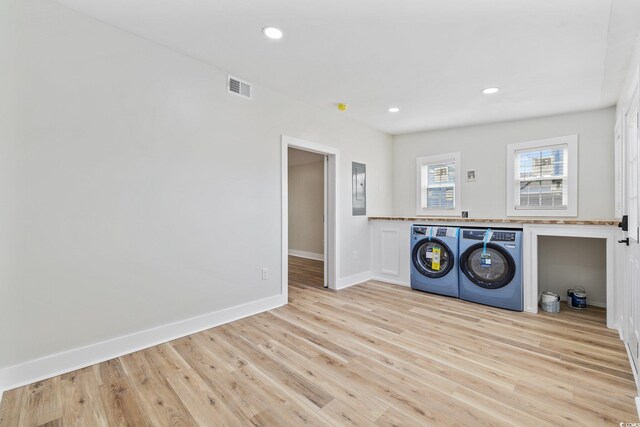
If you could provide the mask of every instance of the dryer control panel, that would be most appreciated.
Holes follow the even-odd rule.
[[[496,231],[492,230],[492,235],[490,241],[495,242],[516,242],[516,232],[508,231]],[[484,240],[486,230],[463,230],[463,239],[476,240],[480,241]]]
[[[457,237],[457,233],[455,228],[443,227],[419,226],[412,226],[412,234],[417,235],[428,236],[430,231],[432,237]]]
[[[414,225],[413,230],[413,234],[416,235],[426,235],[426,227],[415,227]]]

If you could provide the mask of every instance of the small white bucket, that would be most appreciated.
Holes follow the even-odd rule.
[[[558,313],[560,310],[560,297],[558,294],[551,292],[543,292],[540,297],[541,305],[541,309],[546,312],[554,313]]]

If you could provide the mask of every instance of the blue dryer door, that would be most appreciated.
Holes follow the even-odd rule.
[[[469,247],[460,257],[460,268],[464,275],[474,284],[482,288],[489,289],[498,289],[507,285],[513,280],[516,270],[514,259],[505,249],[498,245],[491,243],[487,243],[485,251],[483,243],[478,243]]]
[[[413,249],[412,256],[412,261],[416,269],[423,275],[430,278],[439,278],[444,276],[454,267],[454,256],[451,250],[447,244],[441,240],[436,238],[424,239],[416,244]]]

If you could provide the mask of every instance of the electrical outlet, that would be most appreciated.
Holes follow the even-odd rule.
[[[262,268],[262,280],[267,280],[269,276],[269,273],[268,268],[264,267],[266,268]]]

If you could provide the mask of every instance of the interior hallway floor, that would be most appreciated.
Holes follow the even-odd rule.
[[[267,312],[41,382],[6,392],[0,405],[0,426],[69,425],[87,426],[250,425],[413,425],[599,425],[638,421],[634,404],[635,388],[625,349],[616,332],[604,327],[605,311],[596,308],[577,312],[566,309],[557,315],[516,313],[414,291],[407,288],[372,281],[336,292],[319,288],[314,280],[304,283],[302,267],[289,284],[290,305]]]
[[[289,266],[289,285],[296,285],[315,286],[320,288],[324,288],[324,262],[290,255],[288,258]]]

